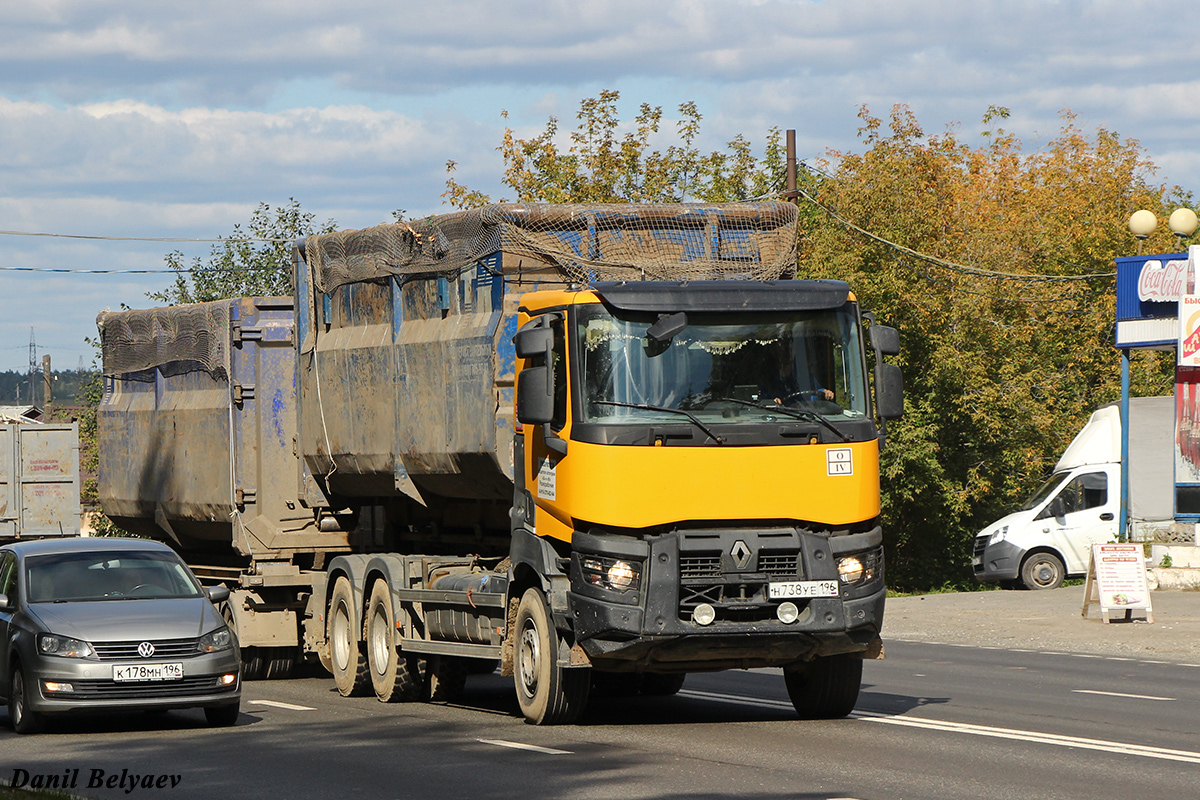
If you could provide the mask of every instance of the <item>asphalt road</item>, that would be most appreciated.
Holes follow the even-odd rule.
[[[692,675],[678,697],[657,699],[595,698],[580,725],[557,728],[529,727],[518,717],[509,678],[472,676],[464,705],[380,704],[372,698],[340,698],[327,678],[248,683],[238,727],[208,730],[199,711],[83,720],[38,737],[20,737],[0,727],[0,778],[11,779],[15,770],[56,775],[79,768],[79,794],[98,797],[243,798],[662,798],[834,798],[939,800],[969,798],[1189,798],[1200,784],[1200,664],[1182,660],[971,643],[935,643],[890,639],[885,660],[868,662],[858,708],[850,719],[811,723],[794,719],[778,670]],[[179,776],[176,789],[87,789],[93,769],[106,775]]]

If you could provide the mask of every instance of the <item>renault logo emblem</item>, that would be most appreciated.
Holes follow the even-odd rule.
[[[155,647],[150,641],[143,641],[138,646],[138,654],[144,658],[149,658],[153,656],[155,652]]]
[[[734,562],[738,569],[745,569],[749,566],[753,553],[746,543],[741,540],[737,540],[731,549],[730,553],[734,560]]]

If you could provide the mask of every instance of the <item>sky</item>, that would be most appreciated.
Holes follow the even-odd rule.
[[[1004,126],[1033,150],[1059,133],[1065,108],[1086,133],[1102,128],[1139,141],[1158,170],[1151,179],[1200,192],[1200,154],[1192,143],[1200,116],[1200,45],[1193,33],[1200,11],[1194,0],[770,0],[440,0],[423,4],[406,0],[211,0],[203,4],[154,0],[0,0],[0,232],[0,371],[28,369],[31,337],[57,370],[92,365],[95,315],[102,310],[156,305],[145,293],[167,287],[169,275],[23,273],[12,268],[160,270],[169,251],[205,258],[210,245],[12,235],[16,232],[105,237],[209,239],[228,234],[261,203],[279,206],[294,198],[318,219],[353,229],[386,222],[398,208],[413,216],[442,212],[447,160],[458,162],[456,180],[498,198],[505,197],[499,144],[506,125],[522,136],[536,135],[553,115],[569,130],[581,99],[617,89],[623,118],[631,120],[642,102],[662,107],[670,121],[682,102],[695,101],[703,115],[700,150],[718,149],[740,132],[760,151],[771,126],[796,129],[799,158],[814,160],[833,150],[858,150],[859,109],[885,119],[893,104],[907,104],[930,134],[952,128],[971,142],[989,105],[1011,109]]]

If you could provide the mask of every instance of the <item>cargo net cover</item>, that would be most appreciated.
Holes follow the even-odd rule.
[[[624,205],[620,204],[556,205],[534,204],[494,205],[417,220],[308,237],[304,254],[318,291],[328,293],[345,284],[381,280],[396,275],[454,275],[497,251],[529,261],[529,270],[549,263],[567,280],[586,285],[598,280],[632,280],[777,279],[791,274],[795,267],[797,207],[789,203],[775,201],[709,204]]]
[[[230,326],[229,301],[120,312],[103,312],[97,316],[97,326],[100,334],[104,374],[135,378],[137,373],[159,368],[166,374],[179,374],[202,370],[219,379],[227,379]]]

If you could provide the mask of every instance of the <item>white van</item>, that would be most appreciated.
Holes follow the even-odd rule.
[[[1052,589],[1060,585],[1065,578],[1086,575],[1091,544],[1117,541],[1120,504],[1121,468],[1121,431],[1119,406],[1113,403],[1096,411],[1060,458],[1052,475],[1019,510],[987,526],[975,537],[971,564],[977,580],[998,583],[1008,588]],[[1174,483],[1174,399],[1170,397],[1131,398],[1130,474],[1130,514],[1132,526],[1173,521]]]

